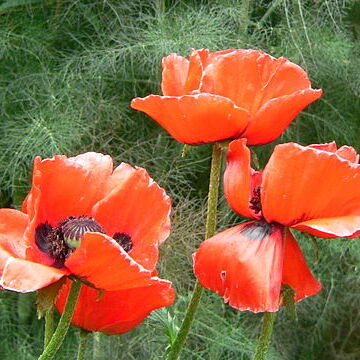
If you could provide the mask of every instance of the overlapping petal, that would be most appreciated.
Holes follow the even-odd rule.
[[[330,218],[323,218],[310,220],[295,224],[291,227],[293,228],[312,235],[324,238],[328,238],[345,237],[354,238],[360,236],[360,215],[356,216],[341,216]]]
[[[14,256],[20,258],[26,258],[26,251],[27,245],[24,239],[24,233],[29,223],[28,216],[22,212],[17,210],[11,209],[0,209],[0,248],[10,253]]]
[[[336,153],[339,157],[349,161],[353,163],[359,163],[359,156],[354,148],[350,146],[345,145],[337,149],[337,145],[334,141],[330,143],[320,144],[313,144],[308,146],[308,148],[312,148],[329,152]]]
[[[241,137],[248,139],[248,145],[255,145],[264,144],[274,140],[281,135],[298,114],[302,110],[311,103],[319,98],[322,94],[322,90],[305,89],[293,93],[289,95],[285,95],[281,97],[272,99],[263,104],[254,115],[250,117],[249,125]]]
[[[151,282],[151,271],[147,270],[132,259],[116,241],[110,237],[106,235],[98,233],[86,233],[82,238],[79,246],[70,256],[66,261],[65,265],[73,274],[90,283],[95,287],[99,289],[112,290],[117,290],[129,288],[148,286]]]
[[[282,278],[283,252],[282,225],[269,225],[263,222],[249,222],[228,229],[203,242],[194,255],[194,272],[202,285],[206,288],[214,291],[224,298],[231,306],[240,310],[250,310],[254,312],[273,312],[278,310],[279,304],[279,298]]]
[[[190,94],[196,92],[200,89],[204,68],[205,67],[204,62],[206,60],[208,53],[206,50],[202,49],[203,50],[193,50],[189,58],[189,69],[186,81],[184,85],[184,93],[181,95]]]
[[[70,273],[65,269],[58,269],[45,265],[18,258],[12,256],[11,254],[0,248],[0,287],[5,289],[24,293],[36,291],[57,281],[64,276]]]
[[[202,91],[201,89],[203,81],[204,74],[207,67],[213,63],[219,57],[234,51],[234,49],[229,49],[215,52],[211,52],[207,49],[201,49],[197,50],[193,50],[189,58],[189,68],[188,75],[186,81],[184,90],[184,94],[190,94],[193,92],[202,92],[207,93],[207,91]]]
[[[58,280],[65,275],[68,274],[67,270],[60,270],[44,265],[28,261],[26,257],[26,251],[28,246],[24,240],[24,233],[28,225],[28,216],[20,211],[9,209],[0,209],[0,287],[9,290],[21,292],[29,292],[38,290]]]
[[[259,50],[230,49],[210,53],[206,48],[192,51],[189,60],[175,54],[171,54],[163,59],[163,75],[162,86],[164,97],[152,95],[147,97],[134,99],[131,104],[134,109],[144,112],[160,124],[178,141],[193,145],[241,137],[247,138],[250,145],[267,143],[278,137],[302,109],[321,96],[322,91],[312,89],[310,81],[305,71],[299,66],[284,58],[277,59]],[[244,126],[243,121],[239,122],[239,109],[249,115],[249,127]]]
[[[53,225],[69,216],[77,216],[90,214],[91,208],[103,195],[103,187],[112,173],[113,167],[112,160],[110,156],[97,153],[87,153],[72,158],[68,158],[58,155],[51,159],[42,160],[36,157],[34,164],[33,177],[33,186],[39,188],[40,192],[38,207],[37,222],[40,223],[46,221]],[[38,200],[33,197],[32,201]]]
[[[62,277],[71,274],[80,278],[90,286],[103,290],[118,291],[125,289],[152,288],[160,280],[154,277],[152,271],[156,264],[158,255],[158,246],[169,236],[171,202],[165,192],[150,178],[145,169],[133,167],[124,163],[114,170],[111,157],[95,153],[87,153],[71,158],[60,156],[43,160],[35,158],[32,187],[23,204],[23,212],[9,209],[0,209],[0,288],[21,292],[28,292],[40,289],[57,281]],[[134,326],[145,317],[146,313],[128,321]],[[80,242],[75,250],[68,244],[68,240]],[[129,236],[129,246],[122,243],[121,235]],[[77,238],[78,234],[84,234],[81,238]],[[100,218],[105,224],[98,223]]]
[[[248,218],[260,218],[262,213],[257,213],[249,207],[251,206],[250,201],[254,193],[254,189],[261,185],[261,172],[257,172],[252,169],[250,163],[250,151],[246,144],[246,139],[239,139],[230,143],[227,158],[227,166],[224,175],[224,193],[229,204],[234,211]]]
[[[248,139],[248,144],[253,145],[266,143],[275,139],[282,133],[301,110],[321,96],[321,90],[313,90],[306,73],[302,68],[284,58],[277,59],[259,50],[243,50],[239,49],[217,57],[205,70],[200,91],[220,95],[233,100],[235,104],[249,111],[250,115],[250,122],[248,128],[241,136]]]
[[[275,221],[287,226],[292,226],[312,220],[319,219],[324,219],[317,224],[313,223],[315,231],[317,226],[320,232],[327,233],[329,238],[341,233],[351,237],[359,231],[357,218],[360,213],[360,165],[347,160],[335,153],[309,147],[305,147],[292,143],[277,145],[263,173],[262,192],[262,203],[263,215],[269,223]],[[299,229],[307,232],[311,227],[311,223],[299,225]],[[328,219],[332,217],[331,224]],[[342,225],[342,220],[346,221]]]
[[[73,324],[89,331],[99,331],[111,334],[118,334],[126,332],[136,326],[152,311],[158,308],[173,304],[175,293],[170,282],[153,277],[149,286],[117,291],[106,291],[102,293],[83,284],[78,301],[72,321]],[[55,305],[61,314],[63,310],[69,290],[70,281],[69,279],[62,289]]]
[[[196,95],[187,95],[179,97],[171,97],[151,95],[144,98],[136,98],[132,100],[131,107],[144,112],[155,120],[163,127],[176,139],[181,142],[194,145],[209,142],[238,137],[244,130],[248,124],[248,112],[234,104],[232,100],[220,96],[207,94],[200,94]]]
[[[353,163],[358,164],[359,162],[359,155],[353,147],[344,145],[346,146],[343,146],[336,151],[336,154],[340,157]]]
[[[162,58],[162,66],[163,70],[162,75],[162,81],[161,85],[163,94],[169,96],[180,96],[185,94],[184,89],[185,83],[188,76],[189,66],[189,61],[185,58],[174,53]]]
[[[62,155],[57,155],[50,159],[41,160],[38,156],[34,161],[33,178],[31,191],[23,206],[27,211],[30,220],[30,224],[25,233],[26,240],[29,245],[27,252],[27,258],[33,261],[51,265],[52,261],[48,256],[40,251],[35,244],[35,232],[38,225],[47,222],[53,226],[57,226],[58,222],[70,216],[90,215],[91,210],[94,205],[100,198],[104,196],[104,188],[112,172],[113,166],[111,156],[90,152],[70,158]]]
[[[283,58],[276,59],[258,50],[246,50],[240,49],[218,57],[206,68],[202,84],[201,91],[219,95],[232,99],[238,106],[245,108],[253,115],[263,103],[270,99],[279,96],[270,96],[265,94],[267,86],[271,86],[270,81],[278,69],[287,60]]]
[[[108,235],[112,236],[117,233],[125,233],[131,237],[132,244],[132,248],[129,254],[134,260],[145,267],[146,269],[153,270],[157,262],[158,256],[158,246],[169,236],[170,230],[170,219],[171,201],[163,189],[158,186],[150,177],[144,168],[134,168],[126,164],[122,164],[113,172],[111,183],[119,184],[109,192],[107,196],[96,204],[93,209],[92,215],[98,222],[102,224]],[[121,177],[121,181],[114,180]],[[112,214],[111,218],[108,214]]]
[[[298,301],[306,297],[316,295],[321,289],[321,283],[315,279],[307,265],[305,258],[298,244],[288,228],[286,230],[284,259],[283,268],[282,283],[290,286],[294,290],[295,296],[295,301]]]

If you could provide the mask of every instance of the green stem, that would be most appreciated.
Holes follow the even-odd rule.
[[[68,296],[65,307],[57,327],[52,337],[44,351],[37,360],[49,360],[53,359],[53,358],[60,347],[64,339],[70,325],[80,291],[81,287],[81,282],[78,280],[73,280]]]
[[[215,143],[213,146],[211,167],[210,176],[208,198],[207,216],[206,223],[206,228],[205,237],[206,239],[213,236],[215,233],[217,221],[217,209],[219,188],[222,153],[222,149],[221,144]]]
[[[88,338],[88,336],[90,332],[82,329],[80,329],[79,338],[80,336],[78,348],[77,360],[85,360],[86,349]]]
[[[210,179],[208,197],[208,202],[206,226],[206,239],[214,235],[216,229],[217,219],[217,214],[218,192],[220,180],[220,176],[222,152],[222,147],[218,142],[213,145],[212,159],[210,175]],[[198,280],[195,285],[191,299],[181,326],[168,356],[167,360],[175,360],[178,358],[186,339],[198,307],[203,289]]]
[[[44,345],[44,351],[45,349],[53,336],[54,330],[54,310],[52,306],[50,309],[46,311],[45,318],[45,326]]]
[[[245,36],[247,34],[248,28],[250,21],[250,1],[252,0],[242,0],[241,6],[240,23],[240,34]]]
[[[262,27],[263,23],[267,20],[276,8],[281,4],[283,0],[273,0],[271,4],[269,6],[267,10],[261,19],[256,24],[258,29]]]
[[[265,312],[263,317],[263,321],[261,331],[255,355],[253,359],[254,360],[264,360],[266,359],[266,355],[268,350],[271,338],[274,322],[276,317],[276,313]]]
[[[157,0],[155,4],[156,4],[156,13],[159,18],[161,18],[165,15],[166,7],[165,0]]]
[[[100,358],[101,350],[101,333],[98,332],[94,332],[93,335],[93,360],[97,360]]]

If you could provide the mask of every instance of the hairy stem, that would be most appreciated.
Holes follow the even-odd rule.
[[[99,332],[93,332],[93,360],[96,360],[100,358],[101,356],[101,333]]]
[[[93,332],[93,360],[96,360],[100,358],[101,352],[101,333],[99,332]]]
[[[217,214],[218,192],[220,179],[220,175],[222,152],[221,144],[215,143],[213,147],[209,186],[207,215],[206,226],[206,238],[213,236],[215,232],[217,221]],[[194,288],[193,293],[180,329],[172,346],[167,359],[170,360],[176,360],[180,353],[184,344],[193,321],[198,307],[203,289],[199,282],[197,281]]]
[[[79,342],[78,349],[77,360],[85,360],[86,349],[88,338],[88,336],[90,332],[82,329],[80,329],[79,336]]]
[[[50,309],[46,311],[45,318],[45,325],[44,344],[44,349],[46,348],[52,337],[54,332],[54,310],[52,306]]]
[[[274,321],[275,321],[276,313],[265,312],[263,316],[262,325],[261,331],[257,347],[255,355],[253,359],[254,360],[265,360],[266,356],[269,346],[273,329]]]
[[[56,353],[60,347],[64,339],[70,325],[80,291],[81,287],[81,281],[73,279],[66,303],[65,307],[57,327],[51,339],[46,347],[44,351],[40,356],[38,360],[49,360],[53,359]]]

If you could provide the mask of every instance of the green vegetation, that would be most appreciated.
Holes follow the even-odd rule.
[[[262,165],[266,162],[275,143],[294,141],[304,144],[336,141],[339,145],[348,144],[360,149],[360,4],[358,0],[197,0],[101,0],[6,0],[0,7],[0,203],[1,207],[19,207],[28,190],[33,158],[37,155],[48,157],[60,153],[71,155],[87,151],[96,151],[112,155],[118,165],[122,160],[146,168],[152,176],[173,198],[172,235],[162,247],[159,270],[161,277],[172,280],[178,293],[176,303],[171,307],[153,312],[145,322],[130,333],[119,336],[101,335],[94,343],[97,359],[160,359],[179,326],[194,283],[191,264],[191,254],[204,237],[206,201],[211,150],[209,145],[191,148],[186,157],[181,157],[182,145],[171,138],[154,121],[128,107],[132,97],[160,93],[161,58],[172,52],[187,56],[192,48],[208,48],[213,51],[228,48],[260,48],[276,56],[284,56],[304,67],[308,72],[314,87],[324,89],[324,96],[302,112],[281,138],[268,145],[254,148]],[[319,264],[312,267],[324,288],[317,296],[303,300],[297,305],[298,323],[282,310],[277,318],[269,360],[313,360],[330,359],[355,360],[360,358],[360,240],[319,240]],[[224,304],[217,295],[205,290],[200,310],[181,358],[189,360],[209,359],[214,360],[249,359],[255,348],[260,324],[260,315],[239,312]],[[0,359],[35,360],[41,352],[43,339],[43,320],[37,320],[33,294],[23,295],[2,291],[0,295]],[[71,329],[56,359],[76,358],[77,329]],[[223,197],[220,201],[219,229],[223,229],[242,220],[228,208]],[[313,244],[306,235],[295,234],[310,263],[313,257]]]

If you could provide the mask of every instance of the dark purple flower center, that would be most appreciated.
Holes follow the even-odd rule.
[[[130,235],[129,235],[125,233],[116,233],[113,235],[113,239],[127,252],[128,252],[132,249],[133,245]]]
[[[62,268],[67,258],[78,246],[83,235],[89,232],[97,232],[105,234],[105,231],[99,223],[98,223],[92,218],[84,216],[75,217],[71,216],[61,221],[60,221],[56,227],[52,227],[48,222],[43,223],[37,226],[35,230],[35,242],[40,250],[51,256],[54,260],[53,266]],[[130,235],[118,232],[113,235],[114,240],[128,252],[132,249],[133,244]]]
[[[241,229],[241,234],[245,237],[252,240],[259,240],[263,239],[273,233],[274,225],[263,220],[260,221],[256,221],[249,224],[248,224]]]
[[[254,214],[258,214],[262,210],[261,203],[261,193],[260,186],[258,186],[253,189],[253,195],[250,201],[251,206],[248,206],[256,213]]]

